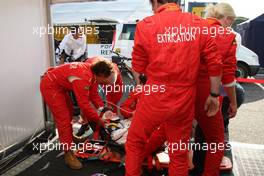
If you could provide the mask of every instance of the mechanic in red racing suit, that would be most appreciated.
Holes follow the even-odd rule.
[[[203,107],[206,109],[208,116],[213,116],[219,111],[219,100],[211,95],[219,94],[221,67],[221,57],[217,52],[217,48],[214,40],[209,34],[195,33],[184,31],[176,31],[177,28],[184,27],[195,27],[199,28],[208,27],[207,22],[197,16],[186,13],[182,13],[179,7],[176,3],[168,3],[172,0],[153,0],[151,2],[155,15],[148,17],[137,23],[134,45],[132,56],[132,66],[136,76],[141,73],[147,74],[148,80],[146,84],[153,88],[150,95],[142,94],[138,103],[128,134],[126,145],[126,176],[133,176],[141,175],[141,166],[145,156],[145,150],[146,144],[153,131],[157,129],[161,124],[165,124],[165,133],[168,143],[173,144],[178,144],[182,143],[188,145],[191,131],[194,114],[194,108],[196,93],[196,88],[199,66],[202,58],[206,65],[208,70],[211,83],[211,93]],[[169,169],[169,175],[188,175],[188,149],[180,150],[175,150],[169,149],[170,162]],[[161,86],[165,86],[165,92],[157,91]]]
[[[48,106],[53,115],[58,131],[60,143],[63,145],[63,149],[65,152],[65,162],[70,168],[74,169],[78,169],[82,168],[82,164],[78,160],[73,154],[71,150],[71,147],[73,143],[72,132],[72,126],[71,124],[73,109],[71,100],[68,94],[68,91],[73,91],[75,94],[79,105],[81,110],[85,116],[89,118],[88,121],[94,121],[102,127],[104,123],[97,113],[95,109],[91,105],[91,101],[97,109],[98,108],[103,105],[102,101],[97,104],[98,101],[94,101],[95,97],[97,97],[98,93],[93,91],[92,86],[97,83],[112,84],[116,81],[117,74],[112,63],[102,58],[98,58],[98,60],[92,63],[80,63],[75,62],[58,66],[58,67],[48,69],[44,75],[41,81],[40,86],[40,90],[45,102]]]

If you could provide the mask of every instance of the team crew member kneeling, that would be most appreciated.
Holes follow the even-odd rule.
[[[79,105],[81,110],[85,117],[89,117],[88,121],[93,121],[97,123],[101,126],[103,126],[104,122],[98,115],[95,109],[91,105],[91,101],[97,109],[104,104],[95,104],[93,100],[98,93],[90,90],[90,87],[98,83],[107,83],[111,84],[115,79],[115,75],[113,69],[113,64],[108,61],[104,59],[99,59],[95,62],[91,63],[80,63],[75,62],[48,69],[41,81],[40,86],[41,93],[46,103],[50,109],[54,117],[55,121],[58,131],[60,143],[63,144],[63,149],[65,152],[64,159],[65,157],[65,162],[70,168],[74,169],[78,169],[82,168],[82,164],[73,154],[71,150],[71,146],[73,142],[72,131],[71,119],[72,119],[73,108],[71,100],[67,92],[72,90],[75,94]]]

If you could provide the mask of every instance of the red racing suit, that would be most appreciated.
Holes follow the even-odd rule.
[[[143,92],[139,92],[135,90],[135,91],[130,92],[129,97],[125,100],[126,101],[122,103],[120,107],[120,112],[123,116],[124,118],[129,119],[127,118],[132,118],[133,114],[133,113],[136,109],[136,106],[139,100],[139,98],[142,93]]]
[[[91,105],[90,100],[96,108],[103,107],[103,102],[98,100],[99,97],[97,93],[93,91],[94,89],[95,81],[92,73],[90,69],[90,64],[88,63],[72,62],[74,63],[65,64],[54,68],[50,68],[45,74],[42,79],[40,85],[40,90],[45,102],[48,106],[53,114],[56,125],[58,130],[60,142],[66,145],[66,149],[65,147],[64,150],[69,150],[72,143],[72,128],[71,121],[72,117],[73,107],[71,100],[68,94],[68,91],[72,90],[76,97],[79,106],[85,116],[85,117],[89,117],[89,120],[97,122],[101,120],[96,111]],[[80,79],[69,82],[68,78],[72,76],[78,77]]]
[[[117,107],[110,104],[118,105],[117,104],[120,100],[122,96],[123,92],[123,83],[122,79],[121,74],[116,64],[114,64],[114,68],[117,73],[117,79],[114,85],[101,85],[101,87],[105,93],[107,88],[108,90],[106,96],[107,103],[109,107],[111,107],[115,113],[117,112]],[[95,58],[90,58],[86,60],[86,63],[92,63],[97,59]],[[97,86],[98,88],[98,83]]]
[[[219,175],[219,168],[223,155],[223,147],[221,150],[221,145],[223,146],[224,142],[224,130],[222,117],[221,110],[213,117],[207,117],[204,108],[205,101],[209,94],[210,90],[210,85],[208,72],[206,66],[205,62],[202,62],[199,69],[199,74],[197,86],[197,92],[199,92],[197,95],[195,110],[195,117],[205,136],[208,146],[213,146],[213,144],[217,144],[220,150],[213,148],[207,151],[205,162],[204,175],[209,176],[215,175]],[[233,33],[229,33],[227,30],[223,29],[224,34],[217,34],[215,39],[217,44],[218,50],[222,57],[222,82],[223,86],[228,85],[235,81],[236,59],[235,52],[236,54],[236,47],[235,36]],[[145,149],[147,151],[146,155],[150,154],[166,141],[165,130],[166,132],[165,125],[162,124],[158,129],[153,132],[151,136]],[[221,24],[215,19],[208,18],[207,20],[210,25],[210,27],[215,28],[216,31],[220,32]],[[220,101],[220,107],[222,102]],[[200,162],[195,164],[201,164]]]
[[[126,145],[126,176],[137,176],[141,175],[141,167],[145,154],[146,143],[153,131],[157,129],[161,124],[165,124],[165,134],[169,143],[174,144],[178,144],[182,143],[188,145],[191,131],[194,114],[194,107],[196,92],[196,85],[201,58],[203,58],[207,66],[210,76],[221,76],[221,60],[218,54],[214,39],[208,34],[183,31],[183,28],[194,27],[201,28],[209,26],[206,21],[194,15],[186,13],[182,13],[179,7],[173,3],[167,3],[160,7],[155,15],[146,18],[137,24],[133,51],[132,56],[132,66],[135,71],[139,73],[145,73],[148,78],[146,85],[153,87],[153,91],[149,95],[143,94],[140,98],[138,105],[129,130]],[[169,175],[188,175],[188,148],[181,150],[169,150],[170,161],[169,170]],[[161,86],[165,86],[165,91],[154,91],[154,87]]]
[[[206,143],[209,146],[217,145],[216,148],[210,147],[206,152],[205,164],[204,167],[203,176],[213,176],[219,175],[220,172],[219,167],[223,157],[224,153],[224,129],[223,118],[221,113],[221,109],[222,97],[220,97],[220,111],[213,117],[208,117],[204,109],[204,105],[207,98],[210,92],[210,82],[207,68],[205,63],[201,61],[201,65],[199,70],[199,74],[197,88],[198,93],[196,99],[195,113],[195,117],[204,135]],[[210,25],[210,31],[215,31],[216,32],[214,36],[217,46],[218,50],[222,57],[222,85],[224,86],[232,84],[235,80],[236,62],[236,50],[237,46],[235,40],[235,34],[234,34],[221,26],[220,22],[212,18],[208,18],[207,20]]]

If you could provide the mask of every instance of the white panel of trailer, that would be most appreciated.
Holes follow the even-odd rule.
[[[0,151],[24,140],[32,135],[36,131],[44,128],[44,123],[42,101],[39,89],[40,76],[50,64],[49,44],[48,35],[43,35],[41,38],[36,32],[38,28],[47,26],[47,14],[49,7],[46,0],[7,0],[1,1],[0,10],[0,59],[1,63],[0,76],[0,146]]]

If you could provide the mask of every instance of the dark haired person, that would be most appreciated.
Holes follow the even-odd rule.
[[[62,64],[65,62],[78,62],[82,61],[83,58],[85,58],[86,52],[86,37],[79,26],[71,26],[70,29],[71,32],[69,34],[65,35],[58,48],[60,56],[60,64]],[[68,57],[68,61],[67,59]]]
[[[100,81],[96,84],[93,85],[93,91],[94,93],[98,92],[102,93],[105,99],[105,110],[107,109],[109,110],[107,114],[111,117],[112,113],[117,113],[117,105],[121,98],[123,93],[122,89],[123,85],[121,74],[116,64],[112,63],[110,63],[114,66],[112,72],[114,73],[113,80],[109,81],[113,84],[110,84],[107,82]],[[90,129],[89,124],[87,120],[86,119],[88,118],[83,118],[82,126],[81,127],[75,135],[76,138],[82,139],[82,135],[86,133],[84,132]],[[94,67],[94,73],[100,73],[107,72],[110,71],[105,68],[105,66],[101,65],[100,67],[98,64],[98,67]],[[98,59],[105,60],[102,58],[96,57],[94,58],[89,58],[84,62],[89,63],[93,63],[97,61]],[[96,99],[98,105],[101,101],[102,103],[102,98],[98,96]],[[96,89],[100,88],[99,89],[99,90]]]
[[[107,102],[106,103],[109,108],[110,106],[110,110],[111,108],[113,112],[117,113],[117,109],[116,106],[111,106],[111,104],[117,105],[121,98],[123,93],[122,88],[123,90],[123,84],[122,77],[117,65],[111,62],[111,63],[113,66],[113,71],[115,75],[113,78],[115,79],[111,81],[112,83],[113,84],[108,84],[108,82],[103,82],[97,83],[100,85],[106,96],[106,98],[105,96]],[[91,58],[86,60],[87,63],[91,63],[95,62],[97,58]],[[105,69],[102,67],[98,67],[103,70],[94,70],[97,72],[103,72]]]
[[[114,70],[114,65],[110,62],[106,60],[99,59],[95,62],[91,63],[87,63],[75,62],[48,69],[41,81],[40,86],[40,90],[45,102],[50,109],[53,115],[58,131],[60,143],[62,144],[65,152],[65,162],[70,168],[74,169],[78,169],[82,168],[82,164],[73,154],[71,150],[71,146],[73,141],[72,132],[72,127],[71,122],[73,109],[71,100],[68,94],[68,91],[73,91],[75,94],[80,108],[85,117],[89,118],[88,120],[96,123],[103,127],[104,121],[99,117],[96,111],[91,104],[92,102],[96,108],[102,107],[104,102],[100,101],[95,101],[98,94],[92,90],[93,85],[103,83],[112,84],[116,76]]]
[[[213,116],[219,111],[219,100],[214,96],[219,94],[221,67],[221,58],[216,52],[217,48],[214,40],[209,34],[205,34],[188,32],[176,32],[176,28],[185,27],[195,27],[200,28],[207,27],[207,22],[200,18],[191,14],[186,13],[182,13],[180,8],[175,1],[167,0],[150,0],[152,7],[155,14],[137,23],[134,45],[132,56],[132,67],[135,72],[134,75],[145,74],[148,78],[147,85],[153,86],[158,85],[165,85],[165,92],[152,92],[148,95],[143,94],[140,98],[129,130],[126,145],[126,176],[137,176],[141,175],[141,166],[144,158],[145,147],[148,140],[153,131],[157,129],[161,124],[165,124],[165,134],[167,139],[170,144],[182,144],[188,145],[192,127],[192,123],[194,115],[194,106],[196,94],[196,85],[199,67],[201,61],[206,63],[209,74],[211,85],[210,93],[203,108],[207,111],[207,116]],[[186,176],[188,173],[188,149],[178,150],[169,150],[170,163],[169,168],[169,176],[182,175]]]

